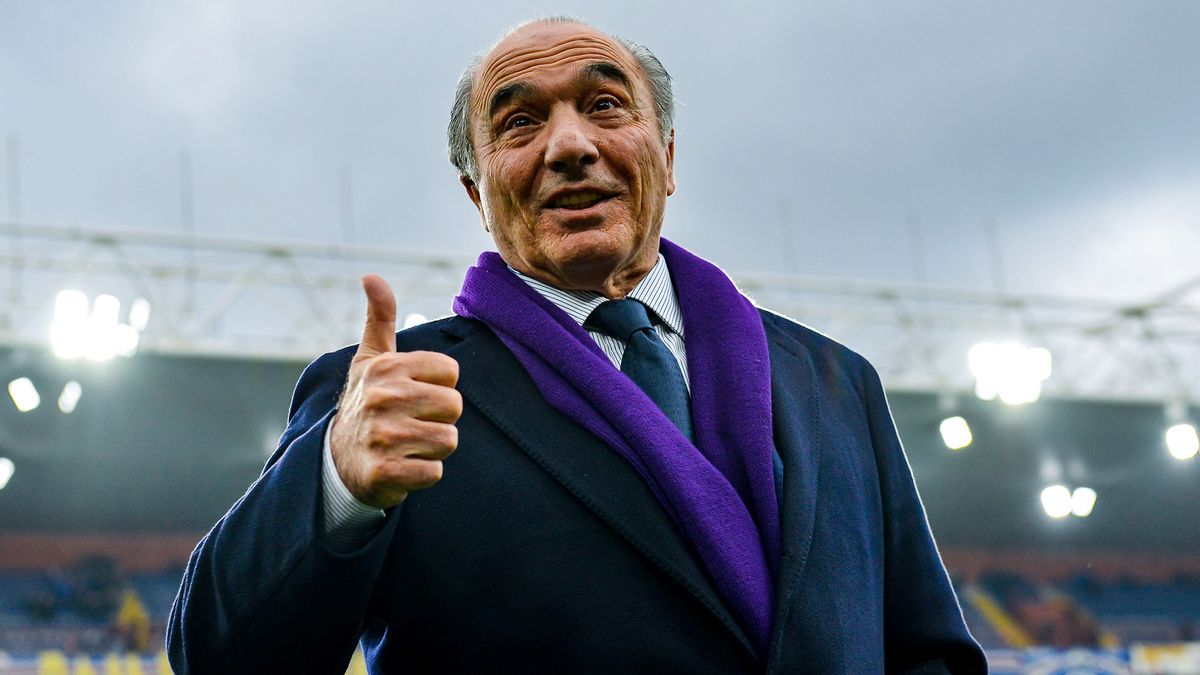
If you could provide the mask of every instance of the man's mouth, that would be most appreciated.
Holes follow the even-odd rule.
[[[607,198],[606,196],[596,192],[579,192],[558,197],[551,202],[551,208],[560,208],[574,210],[580,210],[588,208]]]

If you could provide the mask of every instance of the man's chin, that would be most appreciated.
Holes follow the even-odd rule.
[[[591,230],[569,234],[557,241],[553,250],[546,251],[561,287],[579,290],[601,290],[609,286],[615,278],[625,276],[627,268],[640,262],[632,244],[626,237],[614,237],[612,232]]]
[[[619,256],[611,255],[603,255],[595,250],[573,256],[561,256],[556,259],[554,269],[564,288],[583,290],[596,290],[620,267],[622,260]]]

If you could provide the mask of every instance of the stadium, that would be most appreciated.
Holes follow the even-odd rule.
[[[653,47],[676,79],[679,193],[669,199],[663,236],[721,265],[745,296],[860,353],[877,369],[930,526],[968,626],[994,673],[1200,673],[1200,280],[1194,262],[1200,241],[1197,12],[1193,5],[963,8],[945,2],[859,13],[833,4],[763,8],[763,16],[689,16],[670,27],[635,19],[622,8],[568,7],[572,13]],[[479,252],[496,248],[445,160],[445,121],[460,68],[505,27],[539,14],[541,7],[481,7],[466,25],[448,8],[426,8],[421,23],[395,9],[193,3],[156,13],[130,6],[85,10],[100,30],[57,52],[46,39],[79,31],[76,18],[33,6],[0,8],[0,91],[0,133],[6,134],[0,225],[0,380],[7,392],[0,404],[0,675],[171,673],[163,644],[192,549],[255,482],[281,443],[296,382],[313,359],[361,340],[364,309],[361,275],[380,274],[396,293],[399,329],[445,318]],[[710,104],[714,78],[724,100],[773,101],[746,125]],[[718,30],[725,38],[699,50],[689,32]],[[361,649],[346,672],[368,673]]]

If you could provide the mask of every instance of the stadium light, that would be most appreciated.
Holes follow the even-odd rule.
[[[1071,491],[1064,485],[1053,485],[1044,489],[1041,494],[1041,502],[1046,514],[1055,519],[1064,518],[1072,513],[1073,508]]]
[[[119,299],[113,295],[105,294],[101,294],[95,298],[92,306],[91,321],[94,325],[101,326],[115,326],[118,322],[121,304]]]
[[[71,414],[76,408],[82,393],[82,387],[78,382],[73,380],[66,383],[58,399],[57,403],[61,412],[65,414]]]
[[[97,296],[89,309],[88,297],[83,292],[76,290],[63,290],[56,297],[54,320],[51,325],[51,346],[56,356],[62,359],[71,360],[83,357],[96,362],[108,361],[117,356],[129,357],[135,354],[140,340],[140,331],[145,328],[149,319],[150,305],[144,298],[138,298],[131,304],[128,324],[119,323],[121,303],[115,296],[104,294]]]
[[[403,329],[407,329],[427,322],[428,320],[425,315],[418,313],[410,313],[405,316],[403,323]]]
[[[939,426],[939,430],[945,445],[951,450],[959,450],[968,446],[972,443],[973,437],[967,421],[962,416],[954,416],[944,419]]]
[[[31,411],[37,408],[40,404],[41,400],[36,388],[31,380],[27,377],[22,377],[10,381],[8,385],[8,391],[18,411],[23,413]]]
[[[114,296],[106,294],[101,294],[94,299],[88,328],[92,335],[85,355],[88,360],[100,362],[110,360],[117,354],[117,346],[115,336],[120,310],[120,300]]]
[[[58,293],[56,297],[54,321],[76,324],[81,324],[87,321],[88,313],[88,298],[82,291],[67,289]]]
[[[8,483],[15,471],[15,466],[12,460],[6,457],[0,457],[0,489],[3,489]]]
[[[88,297],[81,291],[69,289],[59,292],[56,297],[54,316],[51,326],[51,340],[52,348],[56,356],[63,359],[75,359],[83,356],[87,343],[87,329],[89,306]]]
[[[1052,518],[1061,519],[1071,515],[1083,518],[1091,515],[1097,500],[1097,494],[1094,489],[1086,487],[1078,487],[1073,491],[1060,483],[1046,488],[1041,492],[1041,501],[1044,511]]]
[[[1182,461],[1192,459],[1200,450],[1200,438],[1195,427],[1188,423],[1178,423],[1167,429],[1165,433],[1165,438],[1168,450],[1173,457]]]
[[[145,330],[148,324],[151,308],[150,304],[146,299],[138,297],[132,302],[130,307],[128,319],[129,325],[136,331],[140,333]]]
[[[1040,396],[1042,383],[1050,377],[1052,370],[1052,355],[1046,348],[1028,348],[1017,342],[1006,342],[1002,343],[982,342],[972,347],[968,354],[969,367],[976,380],[976,396],[984,401],[998,398],[1006,404],[1015,405],[1035,402]]]
[[[125,324],[120,324],[114,327],[109,337],[112,343],[112,349],[115,354],[124,357],[129,357],[135,354],[140,341],[140,334],[133,326]]]
[[[1087,517],[1092,513],[1097,499],[1097,494],[1095,490],[1087,487],[1078,487],[1071,493],[1072,514],[1078,517]]]

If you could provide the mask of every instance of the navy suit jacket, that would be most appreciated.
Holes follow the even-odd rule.
[[[639,476],[617,454],[548,404],[521,366],[488,327],[457,316],[398,333],[398,349],[442,351],[460,361],[464,411],[459,421],[459,445],[437,486],[410,494],[362,549],[345,554],[326,549],[320,531],[323,434],[339,398],[354,346],[322,356],[307,368],[296,386],[288,427],[262,475],[198,545],[190,561],[168,625],[168,650],[175,673],[343,673],[360,637],[372,672],[736,673],[857,672],[984,672],[983,654],[970,636],[930,532],[876,372],[862,357],[806,327],[763,311],[771,358],[775,440],[785,468],[781,513],[783,557],[769,654],[757,653],[726,607],[695,555]]]

